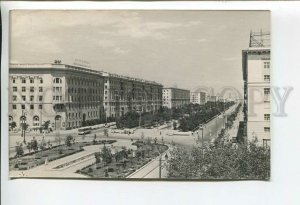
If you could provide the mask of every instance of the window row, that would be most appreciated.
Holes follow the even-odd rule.
[[[62,100],[62,96],[53,96],[53,100],[57,100],[61,101]]]
[[[29,88],[30,92],[34,92],[35,91],[35,87],[31,87]],[[13,92],[17,92],[18,91],[18,87],[13,86],[15,87],[13,87]],[[27,88],[25,87],[21,87],[21,91],[24,92],[26,92]],[[43,87],[38,87],[39,92],[43,92]]]
[[[15,101],[17,101],[17,97],[15,94],[13,97],[12,95],[12,100]],[[26,96],[21,96],[22,101],[26,101]],[[34,96],[29,96],[30,101],[34,101]],[[38,96],[38,100],[41,101],[43,100],[43,96]]]
[[[99,83],[95,81],[86,80],[78,79],[68,79],[68,84],[73,85],[78,85],[93,86],[100,86],[100,83]]]
[[[33,109],[34,111],[35,107],[38,107],[38,109],[42,109],[43,108],[43,104],[42,106],[41,104],[37,106],[34,105],[32,104],[29,106],[32,111]],[[23,104],[19,106],[22,108],[20,109],[25,110],[26,108],[24,104]],[[17,105],[15,104],[13,104],[12,107],[13,110],[17,109]]]
[[[53,92],[62,92],[62,87],[53,87]]]
[[[30,78],[29,81],[32,85],[35,81],[35,79],[34,78]],[[26,78],[21,78],[21,81],[24,85],[27,81],[26,80]],[[43,78],[39,78],[38,81],[40,84],[43,84]],[[17,81],[16,77],[15,79],[14,77],[12,80],[13,83],[16,83]]]
[[[76,88],[78,89],[74,88],[68,88],[68,92],[71,93],[81,93],[88,94],[88,93],[92,94],[96,94],[100,93],[100,90],[99,89],[85,88]]]

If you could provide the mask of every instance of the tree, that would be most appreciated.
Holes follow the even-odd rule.
[[[9,126],[12,131],[16,126],[16,122],[12,121],[14,122],[9,123]]]
[[[26,146],[28,150],[28,153],[30,153],[32,149],[32,143],[31,142],[27,142]]]
[[[25,130],[27,130],[29,126],[27,123],[22,123],[20,124],[22,129]]]
[[[101,161],[101,157],[100,152],[95,152],[95,155],[96,163],[100,163]]]
[[[65,142],[66,146],[71,147],[73,139],[73,136],[69,135],[66,137],[66,138]]]
[[[105,137],[109,137],[108,133],[108,129],[106,127],[104,130],[104,135]]]
[[[143,131],[141,134],[141,140],[144,141],[145,135]]]
[[[43,151],[46,147],[47,144],[44,138],[45,137],[43,137],[41,142],[39,146],[41,148],[39,149]]]
[[[16,157],[20,157],[21,156],[24,154],[23,145],[22,143],[17,143],[16,147],[15,148],[16,153]]]
[[[50,150],[52,147],[52,142],[51,144],[50,140],[48,140],[47,145]]]
[[[94,145],[97,144],[96,138],[96,134],[95,134],[93,139],[93,143]]]
[[[177,124],[174,120],[173,125],[173,129],[176,130],[177,128]]]
[[[42,128],[45,130],[48,130],[49,129],[50,121],[49,119],[48,121],[46,121],[42,124]]]
[[[104,145],[100,153],[101,159],[102,157],[103,163],[104,161],[106,165],[111,163],[112,161],[112,157],[113,157],[110,149]]]
[[[270,149],[261,147],[254,143],[250,143],[248,146],[242,145],[235,146],[230,143],[220,143],[213,147],[205,146],[204,149],[204,158],[202,147],[194,147],[192,151],[182,148],[177,148],[171,151],[172,158],[168,159],[167,167],[169,178],[179,178],[202,179],[269,179],[270,175]]]
[[[31,141],[31,147],[33,151],[34,149],[34,152],[38,151],[38,144],[37,140],[33,137],[33,139]]]

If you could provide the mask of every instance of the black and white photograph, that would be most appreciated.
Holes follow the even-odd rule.
[[[1,110],[8,114],[9,140],[9,178],[41,178],[121,180],[179,180],[183,181],[232,180],[271,180],[271,110],[270,106],[271,92],[271,44],[270,11],[266,10],[114,10],[28,10],[11,10],[9,14],[9,73],[8,110]]]

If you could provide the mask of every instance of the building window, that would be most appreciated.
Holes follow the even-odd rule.
[[[269,95],[270,93],[270,88],[264,88],[264,95]]]
[[[30,87],[30,92],[34,92],[34,87]]]
[[[38,116],[34,116],[33,119],[33,126],[39,126],[39,117]]]
[[[30,106],[31,111],[32,110],[34,109],[34,105],[32,103]]]
[[[34,79],[32,77],[30,80],[30,83],[34,83]]]
[[[30,96],[30,101],[34,101],[34,96]]]
[[[270,62],[264,62],[264,67],[265,69],[269,69],[270,67]]]
[[[265,121],[269,121],[270,119],[270,114],[264,114],[264,119]]]
[[[13,92],[17,92],[17,87],[13,87]]]
[[[21,109],[25,110],[23,109],[25,109],[25,105],[21,105]]]
[[[22,78],[22,83],[26,83],[26,79],[24,78]]]
[[[268,148],[270,147],[270,139],[263,139],[263,147]]]
[[[43,84],[43,78],[40,78],[40,83]]]
[[[12,81],[13,81],[14,84],[16,81],[14,77]]]
[[[265,133],[269,133],[270,131],[270,127],[264,127],[264,131]]]
[[[264,81],[265,81],[269,82],[270,80],[270,75],[264,75]]]
[[[17,96],[13,96],[13,101],[17,101]]]
[[[59,78],[55,78],[54,81],[54,83],[62,83],[62,80]]]
[[[26,87],[22,87],[22,92],[26,92]]]
[[[14,109],[16,109],[16,105],[14,103],[12,106],[12,109],[16,110]]]
[[[39,87],[39,92],[43,92],[43,87]]]
[[[39,109],[42,109],[42,105],[39,105]]]
[[[22,96],[22,101],[26,101],[26,96]]]
[[[43,97],[41,96],[39,96],[39,101],[42,101],[43,99]]]

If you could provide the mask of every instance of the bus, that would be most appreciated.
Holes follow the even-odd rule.
[[[83,135],[91,133],[91,127],[83,127],[85,128],[80,128],[78,129],[78,133],[79,135]]]

